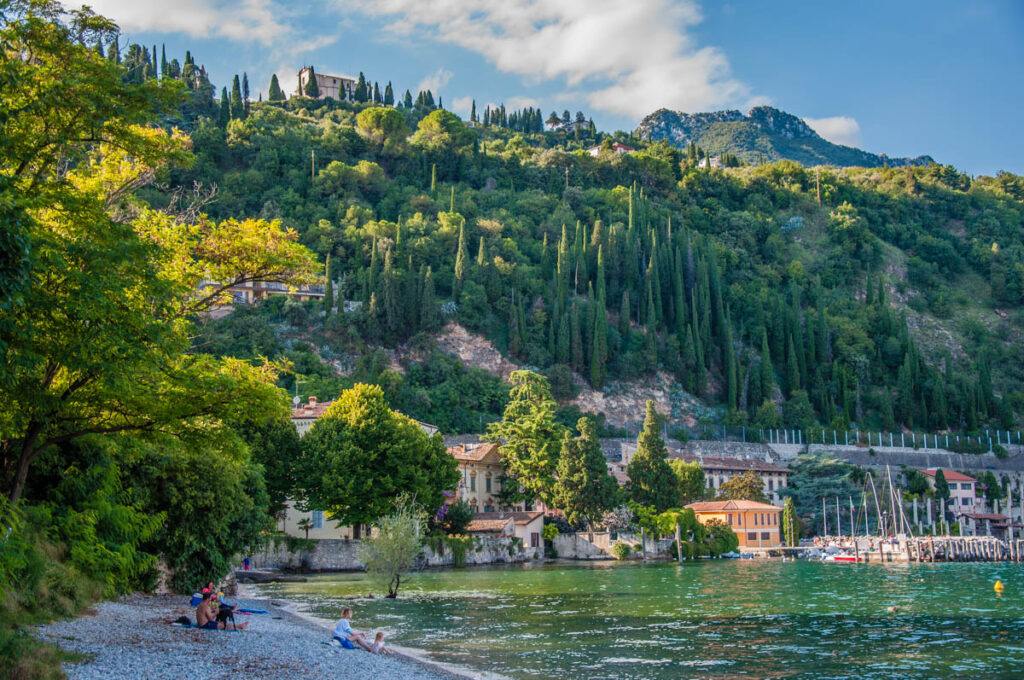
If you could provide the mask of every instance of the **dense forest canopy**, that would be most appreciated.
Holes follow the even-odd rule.
[[[206,209],[213,216],[241,215],[284,220],[330,266],[333,298],[361,304],[339,305],[339,315],[293,313],[294,319],[317,329],[321,347],[340,355],[365,355],[370,347],[403,347],[452,319],[485,335],[516,361],[568,379],[564,396],[572,396],[572,373],[595,388],[665,370],[696,396],[724,408],[725,422],[763,427],[824,425],[974,431],[983,426],[1012,427],[1023,406],[1020,334],[1024,296],[1024,186],[1014,174],[972,178],[947,166],[888,168],[806,168],[792,161],[712,170],[698,164],[707,151],[646,142],[628,134],[605,135],[584,124],[544,131],[538,110],[491,112],[466,122],[434,105],[431,92],[395,105],[295,97],[281,102],[228,105],[229,114],[188,119],[197,160],[193,167],[172,173],[168,186],[217,188]],[[610,142],[623,141],[636,151],[617,154]],[[216,105],[192,103],[192,110],[219,110]],[[168,197],[146,193],[155,204]]]

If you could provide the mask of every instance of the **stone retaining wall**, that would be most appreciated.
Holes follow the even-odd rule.
[[[263,552],[250,556],[253,569],[269,569],[310,572],[327,571],[362,571],[364,566],[357,557],[360,540],[321,539],[312,542],[315,546],[308,550],[290,551],[284,542],[269,547]],[[539,550],[524,547],[521,541],[508,537],[473,537],[471,546],[466,547],[465,564],[471,565],[526,562],[541,556]],[[440,554],[436,553],[433,546],[427,545],[421,555],[421,567],[453,566],[455,562],[453,553],[443,545]]]
[[[623,542],[630,546],[641,543],[641,536],[631,534],[618,534],[616,538],[612,539],[608,532],[594,532],[592,533],[578,533],[560,534],[554,539],[553,544],[558,558],[584,560],[601,560],[614,559],[611,552],[611,547],[618,542]],[[648,536],[647,541],[647,551],[648,557],[657,557],[666,554],[673,539],[668,539],[656,541]],[[632,556],[639,557],[639,551]]]

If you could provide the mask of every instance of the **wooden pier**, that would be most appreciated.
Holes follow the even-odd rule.
[[[1020,562],[1022,558],[1022,546],[1024,539],[1015,539],[1007,541],[992,537],[927,536],[907,539],[903,542],[907,561],[924,562],[944,561],[949,562],[978,562],[1005,561]]]

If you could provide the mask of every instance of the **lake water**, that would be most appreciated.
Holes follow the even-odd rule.
[[[862,565],[740,560],[717,560],[683,564],[546,564],[425,571],[414,575],[396,599],[352,600],[344,598],[376,591],[362,573],[313,576],[309,582],[263,586],[263,593],[293,600],[314,616],[334,622],[343,606],[354,607],[353,627],[361,631],[384,630],[396,644],[424,649],[432,659],[513,678],[933,678],[1024,678],[1024,567],[1011,564],[882,564]],[[1006,588],[1001,598],[992,589],[997,578]]]

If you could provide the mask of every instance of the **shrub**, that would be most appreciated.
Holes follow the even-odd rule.
[[[631,553],[631,549],[629,545],[623,542],[616,542],[611,548],[611,554],[615,559],[620,561],[626,559]]]

